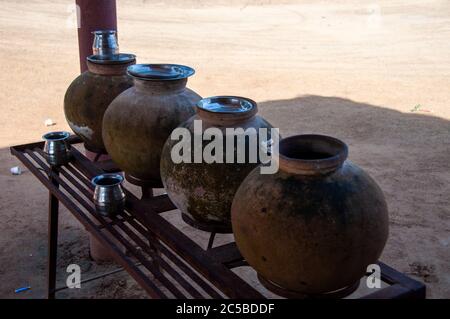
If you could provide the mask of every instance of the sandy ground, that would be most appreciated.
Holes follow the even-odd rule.
[[[383,261],[427,284],[429,297],[450,299],[450,41],[450,2],[414,0],[368,1],[208,1],[121,1],[117,2],[121,51],[138,54],[138,62],[170,62],[190,65],[198,71],[188,85],[204,96],[227,94],[247,96],[259,102],[260,112],[286,135],[309,132],[325,133],[342,139],[350,145],[350,158],[369,172],[384,190],[390,209],[390,237],[382,257]],[[27,170],[20,176],[11,176],[8,169],[20,163],[9,154],[9,146],[38,140],[49,128],[44,126],[44,119],[51,118],[58,124],[50,130],[67,129],[62,104],[65,90],[79,72],[76,29],[73,24],[72,1],[19,1],[0,0],[0,23],[0,188],[0,298],[41,298],[45,296],[47,209],[47,192]],[[89,260],[85,230],[63,209],[60,229],[59,284],[64,284],[65,268],[69,263],[79,263],[86,276],[113,269],[117,265],[96,265]],[[131,298],[144,296],[141,289],[123,273],[87,285],[81,291],[60,293],[59,297]],[[14,295],[14,289],[31,284],[31,291]]]

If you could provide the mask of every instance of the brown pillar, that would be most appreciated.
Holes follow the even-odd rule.
[[[82,72],[87,71],[86,57],[92,54],[93,34],[90,32],[97,30],[117,30],[116,0],[76,0],[77,9],[79,16],[78,40],[79,42],[80,67]]]

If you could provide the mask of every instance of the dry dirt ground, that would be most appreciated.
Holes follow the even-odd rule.
[[[333,135],[347,142],[350,148],[350,159],[368,171],[384,190],[390,210],[390,237],[382,257],[383,261],[427,284],[429,298],[450,298],[450,4],[448,0],[335,1],[183,1],[119,0],[118,10],[121,51],[138,54],[138,62],[166,62],[188,64],[198,71],[188,85],[204,96],[227,94],[247,96],[259,102],[260,113],[280,129],[283,135],[313,132]],[[49,117],[58,123],[50,130],[67,129],[62,104],[65,90],[79,72],[76,29],[73,24],[72,1],[20,1],[0,0],[0,23],[0,270],[0,298],[41,298],[45,296],[47,204],[47,192],[26,169],[21,176],[12,176],[8,169],[20,163],[9,154],[8,146],[38,140],[48,129],[43,122]],[[116,265],[96,265],[89,260],[85,230],[63,209],[60,228],[59,285],[64,283],[64,269],[70,263],[79,263],[85,277],[107,270],[115,269]],[[84,285],[80,291],[60,293],[59,298],[83,297],[120,298],[144,297],[143,291],[124,273]],[[31,284],[32,290],[16,295],[13,289]]]

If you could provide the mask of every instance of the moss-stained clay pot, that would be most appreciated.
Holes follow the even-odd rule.
[[[171,64],[137,64],[129,68],[128,72],[134,80],[134,86],[119,95],[110,105],[103,118],[103,138],[108,153],[116,164],[124,171],[131,182],[139,181],[153,188],[162,187],[160,175],[160,164],[161,152],[165,142],[175,128],[180,124],[195,114],[195,105],[201,98],[198,94],[186,87],[188,77],[194,74],[194,70],[186,66]]]
[[[66,119],[73,132],[83,140],[87,149],[94,152],[100,153],[104,153],[105,149],[102,137],[102,123],[104,114],[110,103],[121,93],[129,88],[133,85],[132,79],[127,75],[126,71],[128,66],[135,64],[136,59],[134,55],[130,54],[119,54],[107,56],[94,55],[87,58],[88,71],[84,72],[73,81],[66,92],[64,100],[64,108]]]
[[[261,175],[258,169],[253,170],[242,183],[234,198],[232,208],[232,226],[238,248],[247,261],[265,281],[286,291],[309,295],[323,294],[353,286],[365,274],[368,265],[377,262],[388,237],[388,214],[386,202],[382,191],[373,179],[356,165],[346,160],[348,152],[346,144],[332,137],[317,135],[299,135],[283,139],[279,145],[279,172],[271,175]]]
[[[165,188],[169,196],[176,206],[181,210],[184,221],[197,228],[202,230],[220,233],[231,233],[231,225],[230,211],[233,198],[237,189],[249,172],[259,165],[259,158],[251,162],[246,154],[245,160],[238,164],[237,159],[236,141],[233,149],[228,149],[226,143],[226,128],[232,129],[241,128],[245,131],[249,128],[254,128],[256,139],[260,141],[259,128],[267,128],[269,135],[272,127],[266,120],[257,115],[257,105],[254,101],[245,98],[228,96],[204,98],[197,105],[197,114],[184,123],[180,127],[188,129],[192,143],[190,151],[191,162],[174,163],[171,156],[172,148],[180,142],[169,138],[164,147],[161,162],[161,174]],[[207,163],[203,158],[200,163],[196,162],[194,157],[195,147],[193,143],[196,134],[201,140],[205,131],[210,128],[218,129],[223,135],[223,158],[222,163],[215,162]],[[201,131],[194,133],[194,122],[200,120],[202,124]],[[236,161],[226,161],[226,155],[230,151]],[[205,140],[201,144],[202,151],[211,141]],[[243,144],[248,152],[248,140]]]

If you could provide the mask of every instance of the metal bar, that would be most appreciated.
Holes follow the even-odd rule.
[[[217,233],[213,232],[210,235],[210,236],[207,246],[207,250],[209,250],[213,248],[214,242],[214,241],[216,234]]]
[[[27,149],[42,148],[44,144],[44,142],[42,141],[38,142],[37,142],[29,144],[23,144],[15,146],[10,148],[11,154],[14,154],[13,150],[14,151],[20,151],[22,152]]]
[[[56,276],[57,256],[58,232],[58,226],[59,204],[58,199],[49,190],[49,200],[48,223],[48,279],[47,295],[48,299],[55,299]],[[52,176],[48,176],[50,181],[57,189],[59,187],[58,182]],[[58,175],[58,170],[52,167],[51,171],[51,175]]]
[[[381,276],[382,280],[388,283],[392,284],[399,283],[406,288],[411,292],[413,297],[418,298],[425,298],[426,294],[426,288],[424,284],[409,277],[399,272],[385,264],[381,262],[377,262],[381,269]]]
[[[94,160],[92,161],[94,162],[98,162],[99,159],[102,154],[101,153],[97,153],[95,156]]]
[[[23,153],[12,148],[11,147],[11,152],[34,174],[43,185],[53,193],[62,204],[68,208],[82,225],[103,245],[109,249],[112,255],[119,264],[125,268],[126,268],[129,273],[146,291],[152,298],[168,298],[139,268],[137,268],[134,264],[126,255],[119,250],[111,240],[96,229],[96,225],[77,207],[73,205],[70,199],[56,188],[41,172],[41,171],[32,164]]]
[[[79,47],[80,65],[81,73],[87,70],[86,59],[87,56],[92,55],[92,46],[94,37],[92,32],[98,30],[117,30],[116,0],[76,0],[78,19],[79,17],[78,39]]]
[[[128,222],[134,219],[134,217],[130,216],[125,216],[127,217],[117,218],[115,219],[110,222],[109,221],[109,225],[114,226],[119,224],[120,223]],[[103,229],[107,227],[103,225],[98,225],[98,229]],[[119,217],[118,215],[117,217]]]
[[[95,188],[87,178],[87,177],[83,175],[75,168],[70,165],[70,162],[69,165],[66,165],[65,168],[76,177],[86,186],[93,191],[94,189]]]
[[[249,298],[256,299],[265,297],[257,291],[241,278],[223,265],[213,259],[198,245],[181,232],[174,226],[154,212],[149,210],[146,205],[131,193],[124,188],[127,198],[127,208],[134,213],[137,219],[142,223],[148,225],[148,229],[153,232],[156,236],[185,260],[196,270],[204,276],[228,296],[232,298]],[[92,166],[86,158],[74,148],[73,155],[76,159],[74,165],[81,171],[90,177],[97,175],[102,172],[97,168]]]

